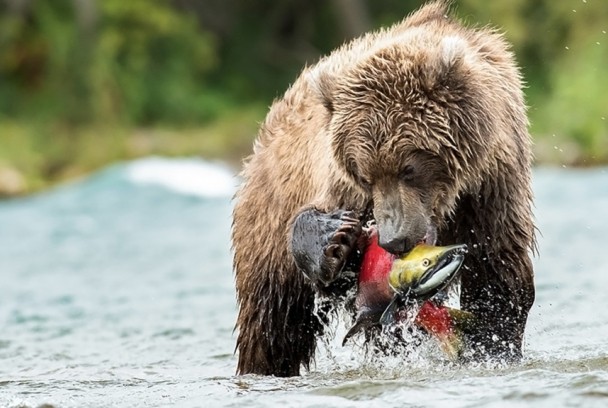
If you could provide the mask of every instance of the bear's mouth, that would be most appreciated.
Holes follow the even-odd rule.
[[[414,246],[421,244],[425,244],[429,246],[436,246],[438,238],[438,233],[437,228],[433,222],[428,222],[426,230],[425,235],[416,242]],[[362,223],[367,234],[369,236],[373,230],[378,230],[378,226],[376,221],[373,217],[372,209],[368,208],[362,215]],[[405,255],[413,248],[404,248],[404,250],[394,254],[397,258]]]

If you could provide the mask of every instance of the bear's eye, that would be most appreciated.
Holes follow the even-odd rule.
[[[422,263],[423,267],[427,267],[430,266],[431,262],[429,259],[424,259]]]
[[[358,180],[360,185],[366,190],[371,191],[372,187],[370,182],[367,179],[359,177]]]
[[[399,174],[399,176],[402,180],[406,181],[410,181],[414,180],[415,176],[415,171],[414,166],[410,165],[408,165],[403,168]]]

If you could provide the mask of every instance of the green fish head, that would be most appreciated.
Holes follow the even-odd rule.
[[[389,276],[389,286],[400,296],[405,296],[411,299],[422,300],[428,299],[447,286],[454,278],[463,262],[467,247],[466,245],[439,246],[430,246],[423,243],[414,248],[409,253],[394,261]]]

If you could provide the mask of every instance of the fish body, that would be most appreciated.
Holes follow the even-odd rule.
[[[388,303],[393,298],[393,291],[389,285],[387,278],[387,271],[390,271],[395,260],[396,256],[381,248],[378,243],[378,234],[376,230],[372,230],[369,239],[369,243],[364,254],[358,280],[359,284],[355,304],[358,309],[362,307],[380,307],[385,308]]]
[[[388,279],[388,275],[396,258],[396,256],[381,248],[378,243],[378,234],[376,230],[372,229],[369,235],[369,241],[364,253],[360,271],[358,277],[358,287],[355,302],[355,306],[357,311],[357,315],[354,326],[348,331],[343,341],[343,346],[348,339],[358,332],[366,327],[373,325],[378,324],[382,315],[394,296],[394,292],[389,285]]]
[[[407,301],[422,302],[414,323],[438,340],[442,349],[450,358],[457,358],[463,351],[462,328],[473,319],[473,315],[467,312],[446,307],[431,298],[446,286],[455,278],[464,257],[466,246],[456,245],[445,247],[438,247],[421,244],[415,247],[412,251],[400,258],[386,251],[378,245],[378,233],[372,228],[369,237],[369,242],[363,256],[362,264],[358,279],[358,289],[355,301],[357,312],[355,324],[346,334],[343,344],[352,336],[367,327],[379,324],[390,324],[396,320],[397,312],[400,307],[407,306]]]
[[[428,333],[437,339],[441,348],[451,360],[455,360],[461,357],[464,347],[464,333],[469,326],[474,323],[474,315],[469,312],[457,309],[450,308],[436,303],[432,299],[424,302],[414,321],[417,326],[422,328]]]

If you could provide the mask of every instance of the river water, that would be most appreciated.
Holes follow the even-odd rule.
[[[430,346],[404,360],[370,358],[358,344],[340,348],[342,324],[335,326],[336,336],[320,343],[318,362],[300,377],[286,379],[252,376],[235,377],[234,328],[236,309],[229,243],[231,196],[237,179],[223,166],[196,160],[151,158],[113,166],[87,178],[32,197],[0,202],[0,407],[164,407],[256,407],[291,406],[314,407],[604,407],[608,405],[608,168],[577,170],[540,168],[534,174],[540,254],[536,261],[537,300],[529,318],[524,362],[514,366],[456,366],[445,361]]]

